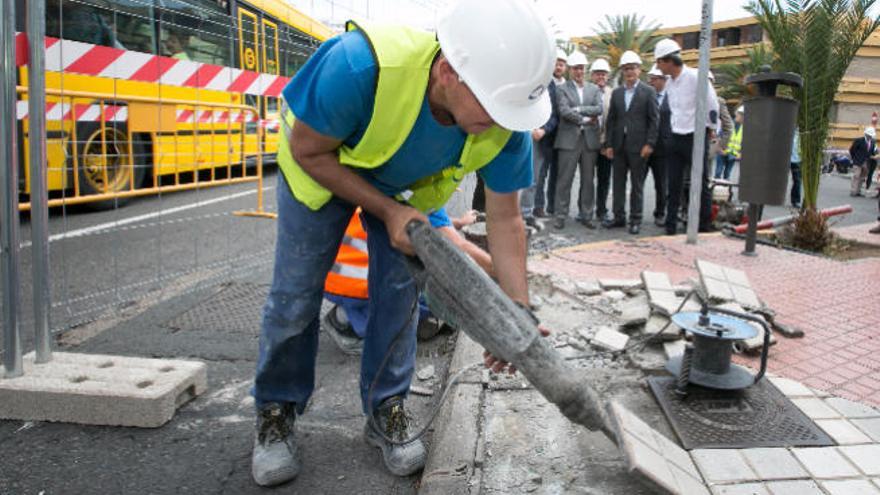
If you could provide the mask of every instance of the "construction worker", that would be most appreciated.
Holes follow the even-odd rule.
[[[325,298],[334,305],[324,314],[323,327],[342,353],[352,355],[362,354],[369,308],[368,276],[369,254],[367,243],[367,234],[360,219],[360,208],[353,216],[346,230],[337,257],[325,281]],[[464,238],[457,230],[476,221],[474,211],[457,218],[450,218],[444,208],[427,216],[431,225],[442,233],[464,252],[470,255],[475,262],[494,277],[490,255],[478,246]],[[441,322],[434,317],[420,298],[419,305],[418,341],[428,340],[440,331]]]
[[[511,299],[528,308],[525,227],[519,210],[518,191],[532,185],[531,131],[547,122],[552,108],[546,89],[554,67],[555,45],[546,23],[530,0],[463,0],[453,4],[439,22],[435,33],[397,26],[346,25],[346,32],[325,41],[283,90],[282,127],[279,140],[278,232],[272,285],[264,309],[253,393],[257,414],[251,474],[259,485],[275,485],[294,479],[302,467],[294,428],[313,391],[320,309],[326,275],[331,268],[356,205],[361,205],[369,252],[368,285],[371,302],[362,359],[360,389],[367,443],[380,449],[385,466],[394,475],[409,476],[423,468],[426,452],[422,441],[411,436],[404,403],[415,365],[418,289],[405,264],[404,255],[415,254],[406,231],[410,222],[426,222],[425,213],[442,208],[467,174],[476,171],[485,181],[488,241],[499,285]],[[484,362],[498,373],[509,364],[489,356]]]
[[[724,160],[720,161],[716,167],[715,178],[722,178],[729,181],[732,171],[741,160],[741,155],[744,113],[744,106],[739,106],[736,111],[734,119],[735,125],[734,129],[728,141],[727,147],[724,151]]]

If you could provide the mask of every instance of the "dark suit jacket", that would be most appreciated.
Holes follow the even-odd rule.
[[[865,165],[870,157],[876,154],[876,141],[872,140],[869,148],[865,135],[854,140],[849,151],[853,164],[857,166]]]
[[[672,137],[671,118],[671,112],[668,95],[663,98],[663,103],[659,106],[659,133],[656,146],[655,145],[653,155],[663,156],[666,152],[667,142]]]
[[[545,153],[552,153],[554,142],[559,121],[558,112],[558,103],[556,97],[556,85],[555,81],[551,81],[548,86],[548,92],[551,102],[551,115],[549,121],[542,126],[542,128],[545,132],[545,136],[540,140],[539,145]]]
[[[656,98],[656,91],[650,86],[640,81],[637,86],[628,111],[625,103],[624,86],[616,87],[612,93],[610,107],[606,124],[606,140],[605,147],[610,147],[616,152],[624,150],[628,152],[638,153],[645,144],[656,146],[659,132],[659,110]]]

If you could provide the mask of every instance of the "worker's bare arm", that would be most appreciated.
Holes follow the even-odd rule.
[[[488,244],[499,285],[512,299],[526,305],[530,304],[526,276],[526,255],[527,251],[525,227],[520,210],[517,192],[502,194],[496,193],[487,188],[486,195]]]
[[[307,174],[335,195],[355,205],[361,206],[366,211],[383,220],[386,225],[392,246],[406,254],[414,254],[405,227],[412,220],[427,222],[427,218],[415,209],[399,203],[385,195],[347,167],[340,164],[337,151],[343,142],[338,139],[321,134],[301,121],[295,121],[290,142],[292,156]]]

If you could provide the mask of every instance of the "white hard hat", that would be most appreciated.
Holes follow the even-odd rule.
[[[556,59],[559,60],[566,61],[567,64],[567,62],[568,56],[564,50],[557,48],[556,55]]]
[[[867,136],[871,137],[872,139],[876,137],[876,131],[874,127],[867,127],[864,132]]]
[[[655,46],[654,52],[654,56],[655,60],[662,58],[681,51],[681,47],[672,39],[667,38],[659,41]]]
[[[656,64],[654,64],[651,68],[648,74],[651,77],[665,77],[665,75],[658,69]]]
[[[606,59],[598,58],[592,64],[590,68],[590,72],[598,72],[602,71],[607,72],[611,72],[610,66]]]
[[[556,47],[545,19],[537,11],[532,0],[462,0],[455,3],[438,21],[437,36],[443,54],[489,115],[500,127],[516,131],[532,130],[546,123],[551,113],[551,102],[546,89],[554,71]]]
[[[742,105],[741,105],[736,109],[736,113],[739,113],[744,115],[745,111],[745,107]]]
[[[586,56],[581,52],[576,50],[569,55],[567,60],[567,64],[571,67],[581,65],[585,66],[588,64],[588,60]]]
[[[622,55],[619,62],[619,67],[632,64],[637,64],[641,67],[642,61],[638,54],[633,51],[625,51]]]

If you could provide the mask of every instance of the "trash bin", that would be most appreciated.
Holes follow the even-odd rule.
[[[740,199],[754,205],[785,205],[787,196],[790,158],[792,149],[793,133],[797,125],[799,103],[793,99],[776,95],[776,89],[779,84],[802,87],[802,77],[793,73],[770,73],[767,67],[760,73],[748,77],[745,83],[757,85],[759,95],[748,98],[742,103],[745,107],[739,193]]]

